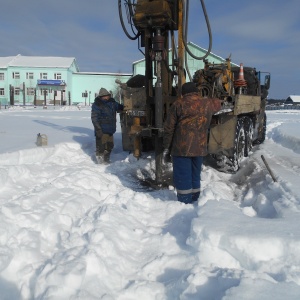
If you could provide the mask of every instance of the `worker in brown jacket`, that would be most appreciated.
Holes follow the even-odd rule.
[[[173,182],[177,192],[177,196],[178,200],[184,203],[191,203],[198,200],[200,193],[200,180],[203,157],[207,155],[207,148],[208,132],[212,115],[221,109],[221,100],[217,99],[205,98],[200,97],[199,91],[194,83],[189,82],[182,85],[182,98],[175,101],[170,108],[164,127],[164,139],[163,144],[164,148],[163,155],[163,160],[167,160],[167,158],[171,153],[173,164]]]

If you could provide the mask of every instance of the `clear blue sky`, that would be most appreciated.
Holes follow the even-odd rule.
[[[81,71],[112,72],[118,72],[131,73],[132,62],[144,58],[137,47],[137,41],[131,41],[124,34],[120,24],[117,4],[117,0],[25,0],[0,0],[1,9],[0,28],[0,56],[26,55],[41,56],[62,56],[75,57]],[[231,54],[232,61],[239,64],[255,67],[259,70],[271,72],[271,82],[270,97],[282,99],[294,94],[300,95],[300,65],[299,61],[300,49],[300,0],[226,0],[205,0],[206,6],[212,28],[213,42],[212,52],[225,58]],[[200,0],[190,0],[191,8],[188,40],[193,42],[204,48],[208,47],[207,31],[203,19]]]

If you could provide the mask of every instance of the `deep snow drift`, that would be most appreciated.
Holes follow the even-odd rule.
[[[220,173],[208,164],[203,166],[200,201],[195,205],[178,203],[173,188],[158,190],[143,187],[138,180],[146,172],[151,175],[153,164],[151,153],[145,155],[138,161],[129,154],[122,151],[120,126],[115,136],[115,148],[112,154],[112,162],[110,166],[96,165],[92,157],[95,146],[89,108],[70,108],[61,109],[21,109],[0,110],[0,299],[157,299],[227,299],[300,299],[300,293],[300,186],[300,111],[272,111],[267,113],[267,138],[264,144],[254,147],[249,159],[243,161],[242,169],[235,175]],[[35,146],[37,132],[48,136],[48,147]],[[261,154],[266,158],[277,179],[274,183],[261,160]]]

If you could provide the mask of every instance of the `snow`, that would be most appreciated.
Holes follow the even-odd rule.
[[[7,68],[7,67],[11,61],[16,57],[13,56],[10,56],[6,57],[0,57],[0,68]]]
[[[267,134],[265,143],[255,146],[249,157],[242,162],[242,168],[235,175],[218,172],[207,162],[203,167],[201,183],[201,197],[198,203],[185,205],[176,201],[176,195],[173,187],[157,190],[144,186],[138,178],[146,175],[153,176],[153,154],[146,153],[139,161],[122,149],[120,125],[115,136],[115,144],[110,165],[96,165],[93,156],[95,145],[89,107],[47,108],[17,108],[0,110],[0,281],[1,299],[141,299],[145,300],[202,299],[230,300],[235,299],[279,299],[300,299],[300,204],[300,135],[299,131],[300,111],[268,111]],[[37,133],[47,134],[48,145],[41,147],[36,146]],[[273,181],[261,159],[262,154],[265,158],[278,181]]]
[[[287,98],[291,98],[290,99],[295,102],[300,102],[300,95],[291,95]]]
[[[75,58],[73,57],[56,57],[34,56],[23,56],[19,54],[15,56],[4,57],[0,57],[0,67],[3,68],[7,68],[8,66],[15,67],[54,67],[69,68],[75,60]]]

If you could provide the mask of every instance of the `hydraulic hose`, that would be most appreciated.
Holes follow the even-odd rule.
[[[192,81],[192,78],[188,64],[187,57],[188,52],[186,50],[184,55],[185,63],[185,68],[186,70],[190,81]],[[183,36],[183,40],[185,48],[187,49],[187,48],[185,40],[184,36],[185,37],[187,36],[188,28],[188,23],[187,21],[184,27]],[[186,11],[184,11],[183,14],[183,19],[184,17],[183,23],[186,19],[186,14],[185,16]]]
[[[140,33],[141,32],[134,33],[132,18],[133,14],[132,5],[131,0],[128,0],[129,14],[129,19],[128,21],[131,27],[133,34],[134,35],[130,35],[128,32],[124,23],[122,12],[122,0],[118,0],[118,4],[119,16],[122,27],[124,32],[128,38],[132,40],[136,40],[139,37]]]
[[[197,60],[202,60],[204,59],[210,54],[212,46],[212,34],[209,20],[204,2],[204,0],[200,0],[205,18],[206,23],[209,36],[209,46],[207,51],[205,55],[201,57],[195,56],[189,49],[187,43],[187,33],[188,23],[187,14],[189,10],[189,0],[186,0],[186,10],[184,14],[185,24],[185,29],[183,32],[183,42],[186,50],[191,57]]]

